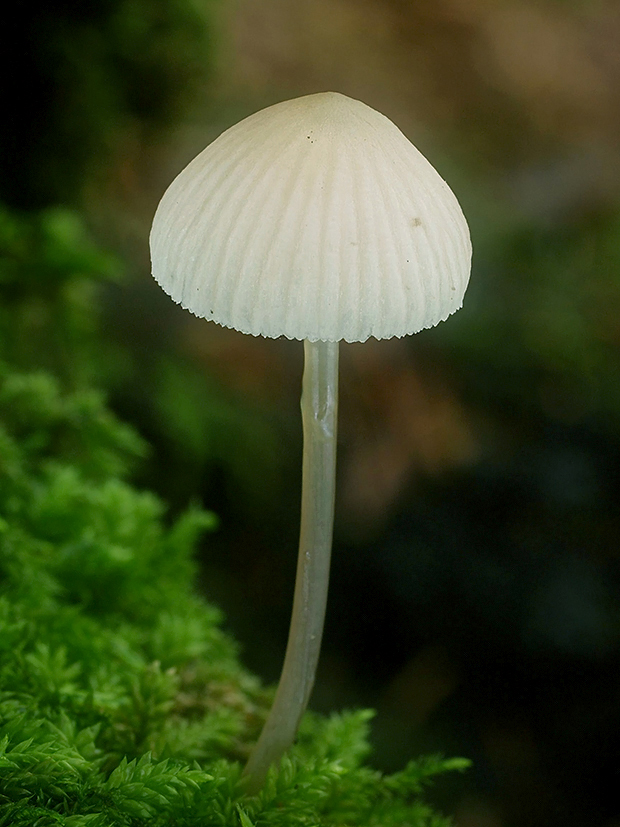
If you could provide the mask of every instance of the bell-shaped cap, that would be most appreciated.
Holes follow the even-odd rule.
[[[364,104],[337,93],[318,93],[273,105],[250,116],[221,134],[174,179],[158,206],[150,236],[153,277],[174,300],[197,315],[249,334],[296,339],[364,341],[371,336],[381,339],[410,334],[438,323],[460,307],[470,274],[471,246],[467,224],[454,194],[432,166],[389,119]]]

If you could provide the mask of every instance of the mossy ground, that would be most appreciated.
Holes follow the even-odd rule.
[[[131,469],[147,450],[140,436],[110,413],[89,372],[97,336],[90,299],[95,281],[110,268],[107,258],[87,245],[70,215],[50,214],[24,222],[6,214],[2,217],[0,271],[0,766],[0,825],[89,827],[305,825],[442,827],[450,822],[423,802],[423,785],[437,773],[466,766],[464,761],[426,758],[412,762],[401,772],[386,776],[364,764],[368,751],[369,710],[323,717],[307,713],[297,743],[257,796],[245,796],[240,772],[265,718],[271,694],[240,664],[236,643],[222,630],[222,614],[196,592],[195,548],[200,537],[217,525],[214,514],[194,506],[173,520],[156,495],[136,489],[130,482]],[[35,368],[38,352],[46,369]]]

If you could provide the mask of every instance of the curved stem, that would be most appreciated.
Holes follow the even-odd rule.
[[[299,549],[292,617],[284,664],[273,705],[256,746],[244,770],[247,792],[256,793],[262,786],[270,765],[278,760],[294,741],[300,720],[307,705],[314,681],[320,650],[328,588],[334,512],[338,382],[338,343],[304,341],[305,362],[302,388],[303,456],[301,520]]]

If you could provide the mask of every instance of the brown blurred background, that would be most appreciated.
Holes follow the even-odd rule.
[[[3,200],[22,211],[59,203],[75,205],[86,216],[94,234],[124,262],[125,278],[102,294],[103,330],[110,346],[99,375],[118,411],[139,427],[154,447],[138,481],[159,491],[177,509],[198,498],[221,516],[220,531],[202,548],[203,591],[224,608],[248,664],[268,681],[277,681],[285,644],[293,588],[299,499],[301,438],[298,408],[302,354],[299,342],[256,340],[193,318],[172,305],[150,278],[147,237],[156,203],[173,176],[221,130],[263,106],[301,94],[332,89],[362,100],[392,118],[454,188],[470,224],[474,247],[473,271],[463,310],[440,326],[410,339],[342,346],[339,480],[333,574],[322,660],[312,706],[324,711],[359,705],[375,707],[373,764],[393,770],[421,751],[468,756],[474,769],[436,788],[437,801],[464,827],[619,827],[618,786],[620,775],[620,517],[620,6],[617,2],[494,0],[201,0],[99,2],[81,5],[61,2],[52,15],[43,5],[22,22],[31,103],[4,133]]]

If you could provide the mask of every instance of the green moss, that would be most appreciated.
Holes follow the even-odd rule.
[[[68,267],[51,294],[48,281],[34,279],[28,291],[11,278],[4,279],[15,302],[11,332],[4,325],[0,362],[0,825],[102,827],[319,825],[440,827],[449,823],[423,802],[423,785],[437,773],[464,767],[464,762],[425,759],[413,763],[402,772],[387,777],[365,765],[371,712],[357,711],[326,717],[307,714],[296,747],[270,775],[259,796],[245,796],[240,772],[265,718],[271,695],[240,663],[236,644],[222,629],[222,615],[196,591],[195,547],[201,537],[216,527],[215,515],[195,505],[172,520],[162,500],[131,485],[128,475],[147,449],[140,437],[107,409],[102,395],[67,372],[60,376],[27,367],[32,353],[16,346],[28,317],[19,311],[34,301],[56,302],[61,311],[74,299],[61,287],[76,276]],[[82,328],[75,345],[96,333]]]

